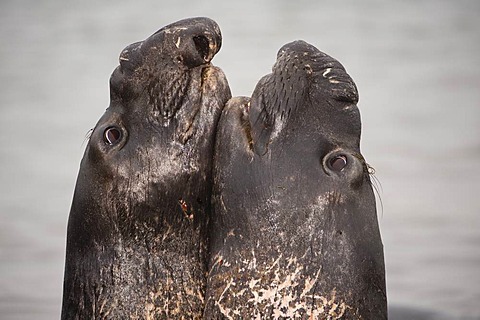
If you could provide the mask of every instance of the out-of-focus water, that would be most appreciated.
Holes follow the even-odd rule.
[[[109,103],[108,79],[117,62],[118,53],[128,44],[143,39],[164,25],[188,16],[209,16],[220,24],[224,36],[223,47],[214,61],[227,75],[234,95],[250,95],[257,81],[270,70],[278,50],[284,43],[297,39],[304,39],[342,62],[358,85],[363,123],[362,152],[375,168],[383,189],[381,193],[383,208],[378,212],[384,242],[387,270],[388,297],[394,315],[399,319],[480,319],[480,1],[358,1],[352,0],[331,2],[311,1],[194,1],[24,1],[2,0],[0,7],[0,319],[53,319],[59,317],[62,292],[66,224],[76,177],[83,152],[85,135],[94,125]]]

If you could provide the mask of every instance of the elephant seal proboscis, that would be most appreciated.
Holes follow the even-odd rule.
[[[223,107],[232,94],[222,70],[211,65],[210,61],[220,48],[222,39],[218,25],[208,18],[194,18],[180,21],[164,27],[145,40],[128,46],[120,55],[120,64],[114,71],[110,80],[110,105],[95,127],[91,135],[81,164],[68,223],[62,319],[147,319],[174,318],[201,319],[204,307],[206,260],[206,230],[212,183],[211,178],[215,128]]]
[[[303,41],[296,41],[283,46],[279,51],[272,72],[260,80],[251,98],[233,98],[223,110],[217,133],[214,170],[213,213],[210,231],[210,254],[205,319],[237,319],[241,318],[284,319],[387,319],[383,248],[377,220],[375,199],[366,162],[360,152],[361,125],[356,85],[339,62]]]

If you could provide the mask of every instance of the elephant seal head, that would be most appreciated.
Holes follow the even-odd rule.
[[[110,105],[92,132],[80,167],[68,224],[62,319],[121,318],[201,318],[204,305],[206,257],[206,229],[212,184],[211,178],[215,130],[222,108],[231,96],[227,81],[222,71],[211,64],[211,60],[220,48],[222,39],[218,25],[208,18],[194,18],[176,22],[163,28],[143,41],[132,44],[123,50],[120,56],[120,63],[110,78]]]
[[[245,316],[276,319],[295,318],[336,319],[387,319],[383,250],[377,220],[375,199],[369,175],[369,168],[360,151],[361,125],[356,85],[339,62],[304,41],[296,41],[283,46],[279,51],[272,72],[260,80],[251,98],[232,98],[224,110],[218,128],[214,169],[214,213],[212,219],[206,318]]]

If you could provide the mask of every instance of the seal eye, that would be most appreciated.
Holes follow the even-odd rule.
[[[117,143],[121,138],[122,137],[122,133],[121,130],[115,127],[110,127],[106,129],[104,133],[104,139],[105,143],[109,145],[113,145]]]
[[[347,157],[343,155],[336,155],[331,159],[329,160],[329,164],[332,170],[335,171],[340,172],[347,164]]]

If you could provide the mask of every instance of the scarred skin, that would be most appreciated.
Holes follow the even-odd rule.
[[[339,62],[303,41],[296,41],[281,47],[271,74],[260,80],[251,98],[232,98],[225,108],[218,127],[214,166],[213,216],[210,229],[209,268],[204,319],[237,319],[241,318],[282,319],[387,319],[387,309],[383,249],[377,221],[375,199],[366,162],[359,151],[361,125],[356,86]]]
[[[202,318],[206,280],[206,231],[212,184],[211,178],[215,128],[223,107],[231,95],[226,78],[221,70],[209,64],[221,45],[221,35],[217,24],[208,18],[195,18],[180,21],[163,28],[145,40],[128,46],[120,55],[120,64],[112,74],[110,82],[111,101],[110,105],[93,130],[80,167],[68,224],[62,319],[197,319]]]

